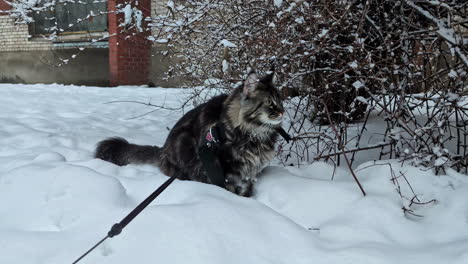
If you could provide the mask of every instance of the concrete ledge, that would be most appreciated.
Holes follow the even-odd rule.
[[[53,83],[98,86],[109,86],[109,52],[107,47],[103,46],[98,48],[85,48],[82,52],[75,48],[71,49],[66,48],[41,51],[34,50],[28,51],[14,51],[0,52],[0,83],[24,83],[28,84],[41,83]],[[152,52],[150,74],[149,78],[151,83],[155,86],[168,87],[179,87],[183,81],[183,77],[172,78],[168,81],[164,79],[164,74],[169,68],[171,64],[176,63],[177,59],[169,56],[161,56],[158,51],[165,47],[153,47]],[[59,67],[55,67],[61,62],[60,58],[69,60],[68,64]],[[73,54],[77,54],[76,58],[72,59]]]
[[[108,86],[108,77],[109,73],[108,58],[108,49],[86,49],[80,52],[75,49],[71,50],[61,49],[60,50],[32,51],[0,52],[0,82],[19,83],[25,83],[29,84],[36,83],[55,83],[81,85]],[[57,67],[61,59],[69,60],[68,64]],[[74,54],[78,54],[75,59],[71,58]]]

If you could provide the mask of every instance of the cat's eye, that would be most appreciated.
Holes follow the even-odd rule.
[[[273,103],[271,99],[268,99],[266,102],[267,107],[268,106],[271,106]]]

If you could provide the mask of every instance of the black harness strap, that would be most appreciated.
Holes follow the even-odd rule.
[[[290,140],[292,140],[291,136],[281,127],[280,126],[277,130],[279,133],[283,138],[284,139],[285,139],[288,144]]]
[[[224,131],[218,124],[208,130],[205,136],[199,149],[199,156],[206,174],[209,179],[211,183],[223,188],[224,188],[225,184],[225,179],[224,170],[221,164],[218,156],[219,148],[221,143],[225,138]]]
[[[211,183],[223,188],[224,188],[225,184],[225,176],[223,167],[219,158],[219,148],[223,141],[225,143],[226,137],[224,126],[218,123],[216,125],[209,129],[202,140],[202,144],[199,148],[199,156],[203,166],[205,172]],[[292,139],[287,132],[280,126],[277,130],[280,135],[288,142]]]

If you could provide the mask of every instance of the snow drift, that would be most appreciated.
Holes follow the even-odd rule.
[[[363,198],[348,171],[318,162],[301,168],[270,166],[260,175],[254,198],[242,198],[215,186],[194,182],[176,181],[117,237],[108,240],[79,263],[121,264],[134,263],[308,263],[333,264],[340,263],[379,264],[390,263],[463,264],[468,262],[468,177],[452,171],[436,177],[431,171],[401,165],[394,161],[366,162],[355,170],[368,195]],[[97,141],[110,136],[120,136],[138,144],[162,145],[170,127],[184,112],[161,109],[149,115],[131,119],[153,109],[138,104],[124,103],[103,104],[107,102],[137,100],[176,108],[185,92],[179,89],[152,89],[137,87],[102,88],[53,85],[20,85],[0,84],[0,263],[70,263],[106,234],[112,224],[119,221],[142,200],[167,179],[156,167],[132,165],[121,167],[93,158],[93,151]],[[402,211],[414,196],[424,205],[414,207],[411,215]]]

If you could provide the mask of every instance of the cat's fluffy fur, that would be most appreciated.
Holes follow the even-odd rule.
[[[266,76],[259,80],[255,73],[250,73],[243,84],[230,94],[217,96],[188,112],[178,121],[170,132],[163,147],[133,145],[121,138],[110,138],[99,143],[95,153],[95,157],[120,165],[125,165],[130,163],[141,164],[153,164],[159,167],[168,176],[176,175],[180,179],[212,183],[204,172],[198,154],[198,150],[204,139],[208,130],[216,124],[223,125],[226,139],[221,144],[217,154],[225,173],[225,189],[242,196],[251,196],[252,186],[258,173],[270,162],[274,155],[274,147],[278,135],[277,130],[280,125],[284,111],[278,90],[272,85],[273,73]]]

